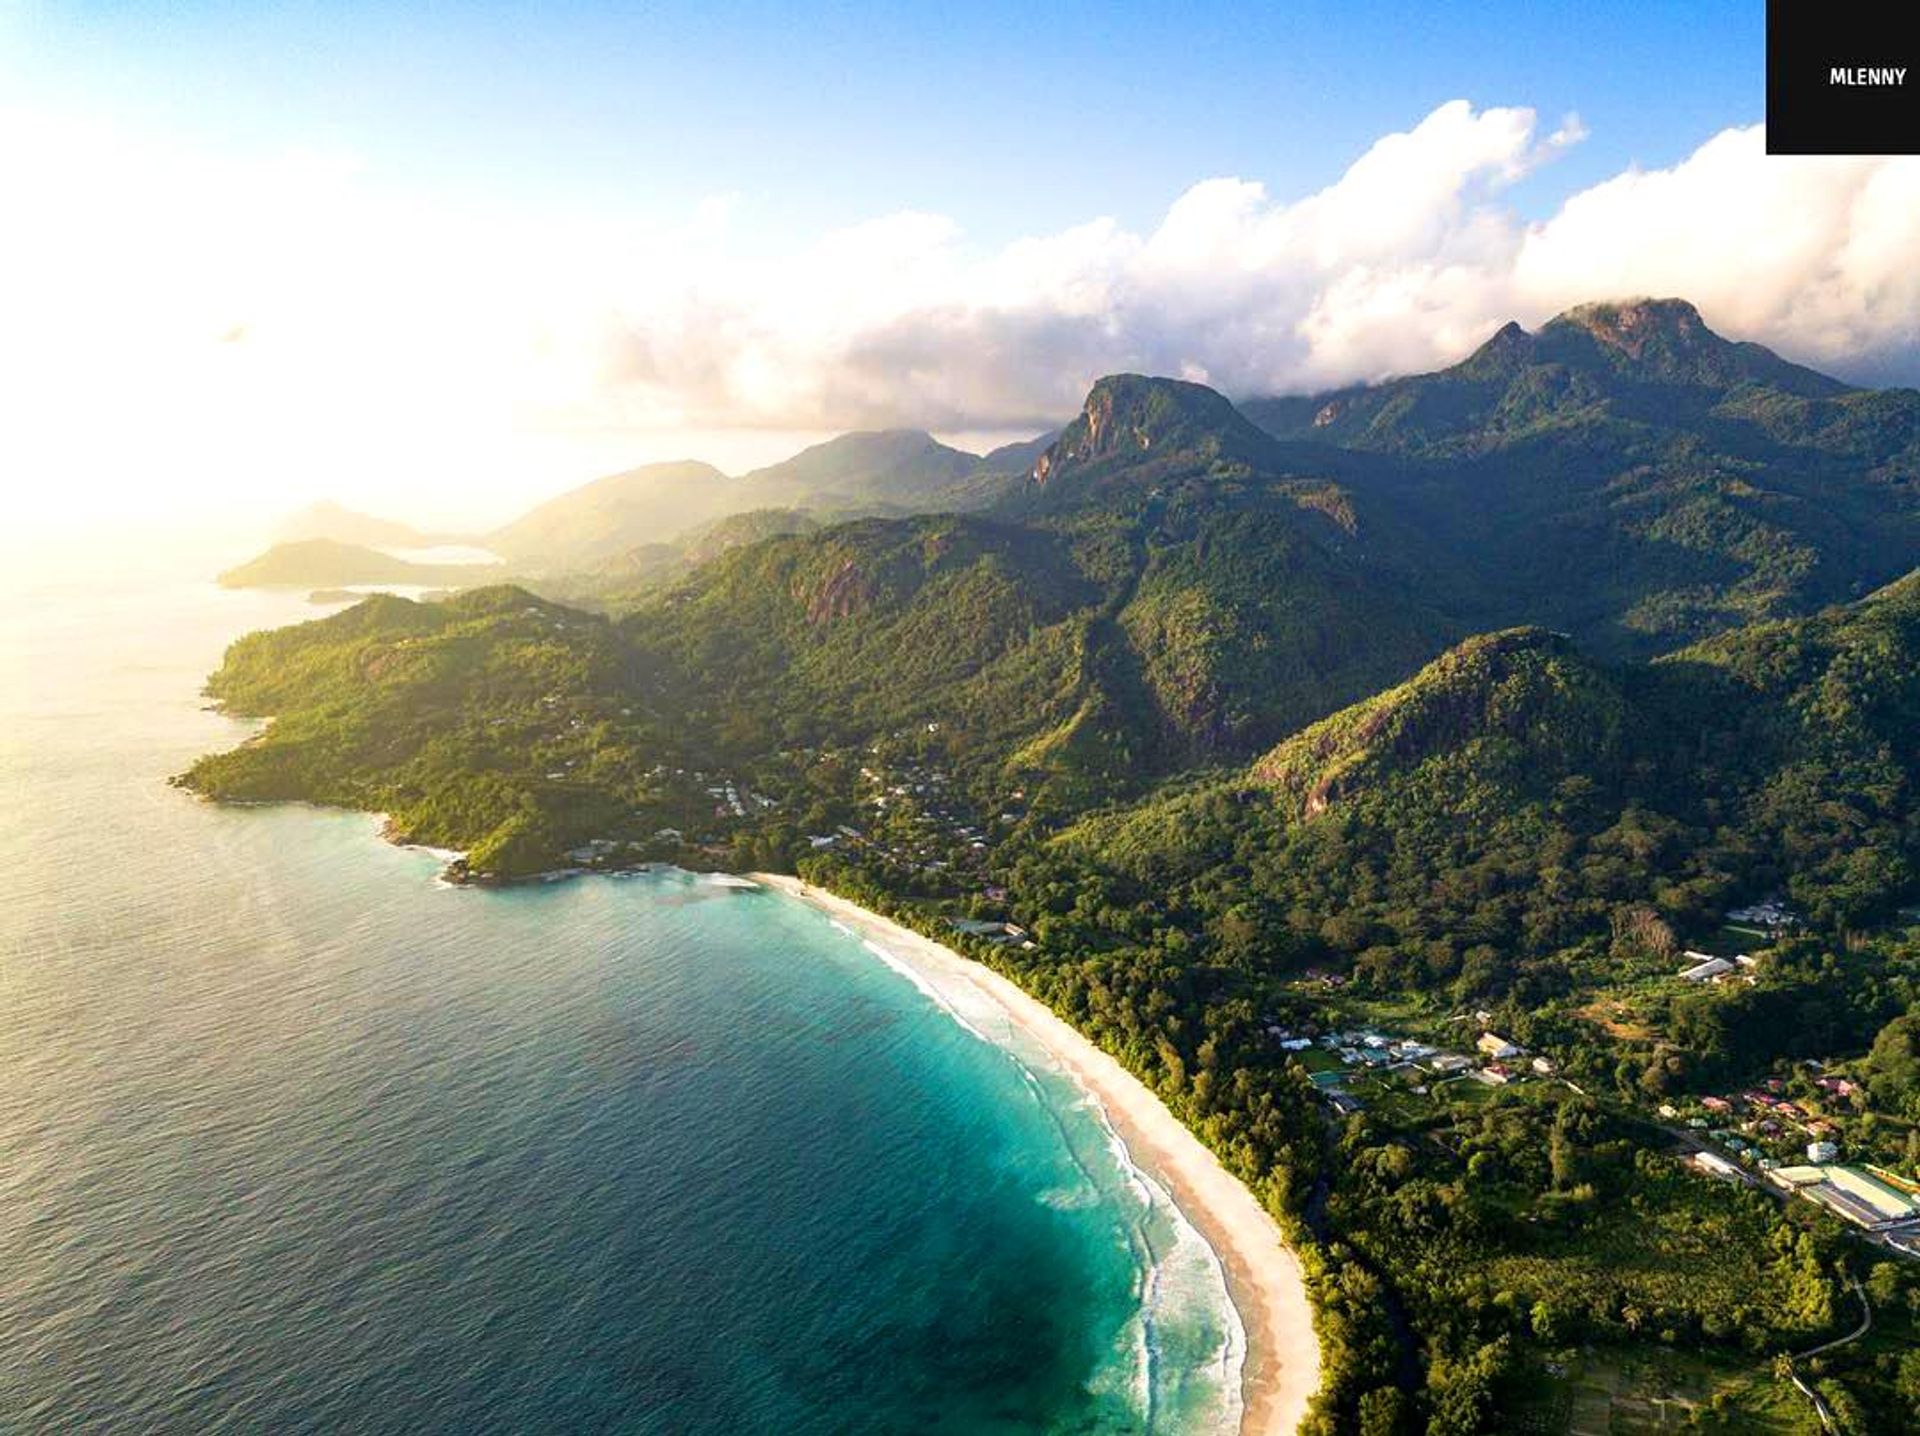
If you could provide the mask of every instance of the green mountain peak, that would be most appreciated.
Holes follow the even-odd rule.
[[[1046,486],[1076,467],[1132,461],[1159,454],[1187,452],[1199,457],[1247,461],[1268,455],[1275,447],[1272,440],[1238,412],[1227,398],[1207,386],[1187,381],[1119,373],[1102,378],[1091,389],[1080,413],[1033,466],[1033,482]]]
[[[1254,781],[1279,795],[1297,816],[1314,817],[1337,805],[1342,798],[1473,748],[1475,766],[1482,772],[1510,765],[1495,758],[1492,747],[1506,749],[1503,758],[1525,755],[1512,769],[1534,781],[1607,766],[1615,762],[1626,709],[1616,683],[1606,671],[1579,653],[1566,636],[1530,625],[1471,637],[1437,657],[1407,681],[1310,726],[1279,744],[1253,766]]]

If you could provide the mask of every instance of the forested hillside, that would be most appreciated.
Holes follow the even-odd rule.
[[[1250,401],[1243,411],[1275,436],[1399,459],[1399,471],[1354,471],[1348,481],[1361,514],[1389,510],[1418,529],[1441,562],[1470,568],[1480,580],[1461,613],[1469,628],[1527,620],[1566,630],[1602,651],[1646,655],[1752,619],[1791,615],[1867,593],[1920,563],[1920,392],[1856,390],[1753,346],[1713,335],[1690,304],[1671,300],[1584,306],[1531,334],[1509,324],[1464,362],[1446,371],[1305,398]]]
[[[1143,903],[1152,925],[1256,930],[1270,959],[1300,965],[1337,961],[1382,990],[1448,987],[1460,1001],[1501,997],[1523,983],[1544,994],[1579,979],[1569,955],[1582,941],[1604,939],[1620,906],[1643,903],[1674,929],[1701,930],[1749,895],[1781,890],[1821,928],[1840,931],[1886,919],[1914,889],[1920,850],[1920,578],[1911,578],[1853,607],[1740,632],[1647,666],[1604,666],[1544,630],[1516,630],[1469,639],[1399,686],[1302,730],[1243,771],[1077,823],[1032,852],[1028,884],[1046,886],[1048,863],[1103,876],[1120,906]]]

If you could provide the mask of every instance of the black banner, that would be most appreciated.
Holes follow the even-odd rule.
[[[1768,0],[1766,138],[1770,154],[1920,154],[1920,41],[1920,4],[1853,0]]]

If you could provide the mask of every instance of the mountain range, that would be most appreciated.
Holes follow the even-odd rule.
[[[978,460],[912,430],[847,435],[734,480],[703,464],[657,465],[601,480],[547,503],[487,538],[542,594],[620,614],[683,654],[683,701],[815,727],[939,721],[1008,749],[1008,764],[1078,785],[1091,769],[1141,782],[1200,763],[1244,760],[1306,724],[1398,681],[1466,635],[1529,624],[1561,634],[1600,659],[1655,656],[1752,622],[1803,615],[1875,590],[1920,564],[1920,393],[1859,390],[1711,332],[1690,304],[1670,300],[1581,306],[1530,334],[1510,324],[1454,368],[1330,394],[1235,404],[1203,385],[1129,374],[1099,380],[1078,416],[1055,435]]]
[[[1246,414],[1276,438],[1321,444],[1390,461],[1343,477],[1360,516],[1385,515],[1419,537],[1419,552],[1395,554],[1449,588],[1470,628],[1525,618],[1568,630],[1606,651],[1647,654],[1755,618],[1801,612],[1866,593],[1912,566],[1920,536],[1920,392],[1856,389],[1710,331],[1690,304],[1670,300],[1582,306],[1528,334],[1509,324],[1461,364],[1437,373],[1306,398],[1250,402]]]
[[[825,518],[982,508],[1025,473],[1051,436],[977,456],[942,444],[921,430],[889,430],[845,434],[806,449],[787,460],[734,477],[694,460],[650,464],[604,477],[550,499],[504,526],[476,535],[432,535],[325,501],[308,507],[284,524],[273,548],[233,571],[244,585],[301,586],[315,565],[313,553],[290,551],[292,545],[323,540],[343,547],[331,555],[328,583],[406,582],[391,576],[392,564],[348,550],[412,549],[447,543],[484,548],[500,556],[515,575],[549,580],[593,570],[608,591],[632,587],[681,568],[685,550],[698,550],[722,521],[763,510],[807,513]]]
[[[1860,390],[1712,332],[1688,303],[1668,300],[1580,306],[1529,334],[1511,323],[1451,369],[1306,397],[1230,401],[1199,385],[1122,374],[1098,382],[1079,416],[1058,433],[976,459],[915,430],[848,434],[736,479],[696,462],[650,465],[566,493],[478,540],[503,555],[516,576],[547,582],[576,601],[632,602],[650,583],[688,571],[681,549],[723,518],[763,509],[808,513],[815,520],[964,511],[1022,523],[1058,524],[1097,508],[1139,514],[1201,484],[1211,502],[1276,504],[1319,517],[1313,542],[1371,580],[1410,585],[1460,633],[1532,621],[1570,633],[1599,652],[1647,656],[1753,619],[1802,613],[1864,593],[1902,573],[1920,551],[1920,396],[1911,390]],[[364,544],[371,520],[346,515],[334,537]],[[253,573],[291,570],[268,557]]]

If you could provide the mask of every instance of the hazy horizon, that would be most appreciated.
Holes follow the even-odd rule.
[[[695,457],[739,473],[851,429],[918,427],[976,450],[1062,422],[1099,375],[1131,370],[1205,381],[1231,396],[1308,391],[1451,363],[1510,318],[1532,327],[1575,302],[1642,295],[1687,297],[1717,330],[1860,383],[1920,378],[1920,159],[1766,157],[1759,10],[1729,3],[1664,16],[1621,5],[1440,15],[1300,3],[1200,33],[1159,12],[972,10],[939,23],[861,4],[805,25],[766,7],[622,15],[577,5],[534,28],[501,13],[395,19],[372,7],[256,15],[239,25],[199,6],[0,13],[0,176],[23,222],[0,234],[0,380],[13,403],[0,448],[22,526],[42,535],[101,523],[266,525],[318,498],[429,527],[483,530],[591,478],[660,460]],[[1069,69],[1056,60],[1096,22],[1105,42]],[[959,88],[912,82],[928,71],[967,77]]]
[[[274,483],[210,504],[181,503],[177,494],[161,491],[154,506],[109,510],[93,507],[49,508],[36,528],[18,527],[0,536],[0,556],[35,577],[68,571],[77,558],[93,557],[84,568],[119,568],[159,541],[177,551],[185,542],[203,567],[275,542],[287,521],[316,504],[327,503],[436,534],[478,539],[541,504],[601,478],[656,464],[684,461],[704,462],[732,477],[779,463],[859,427],[800,430],[761,427],[694,431],[590,431],[529,436],[511,452],[477,495],[437,496],[435,484],[396,490],[382,478],[367,479],[348,469],[318,476],[297,464],[273,474]],[[1050,423],[1008,429],[945,431],[905,422],[884,427],[921,429],[946,446],[980,456],[1001,445],[1029,440],[1069,420],[1065,411]],[[1460,351],[1434,360],[1436,369],[1462,359],[1490,335],[1479,334]],[[421,462],[437,476],[455,466],[427,457]],[[320,488],[300,489],[293,474],[305,474]],[[1599,300],[1682,296],[1606,295]],[[1408,370],[1374,376],[1383,381]],[[1781,357],[1803,363],[1793,352]]]
[[[706,462],[732,477],[785,460],[847,431],[743,431],[685,436],[610,436],[602,465],[574,451],[549,464],[530,463],[524,482],[501,485],[485,504],[423,503],[406,492],[390,503],[380,491],[361,491],[346,478],[329,490],[305,492],[277,485],[260,490],[253,503],[185,504],[168,501],[146,511],[79,507],[43,513],[37,525],[0,529],[0,561],[29,583],[69,575],[88,580],[125,571],[130,564],[151,572],[213,572],[277,541],[286,522],[316,504],[328,503],[430,532],[478,539],[538,505],[598,479],[651,464],[688,460]],[[934,433],[936,441],[973,454],[1037,436],[1031,431]],[[675,451],[671,446],[677,439],[704,445],[699,451]],[[730,463],[712,457],[732,455]]]

